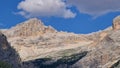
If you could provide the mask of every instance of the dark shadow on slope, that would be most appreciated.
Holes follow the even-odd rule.
[[[4,34],[0,33],[0,68],[12,68],[10,67],[15,68],[20,68],[21,64],[20,66],[20,58],[18,54],[15,49],[11,47],[10,43],[8,43],[6,36]]]
[[[30,62],[34,64],[34,66],[38,67],[39,68],[57,68],[58,66],[58,68],[62,67],[63,68],[67,68],[72,65],[74,64],[85,56],[86,56],[88,52],[86,51],[84,51],[84,52],[76,54],[71,55],[69,56],[65,56],[57,60],[56,61],[49,58],[37,59],[33,61],[25,62],[24,63],[24,64],[28,64]]]
[[[118,61],[109,68],[120,68],[120,60]]]

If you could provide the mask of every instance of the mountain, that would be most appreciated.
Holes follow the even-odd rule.
[[[29,20],[19,24],[9,29],[3,30],[1,30],[2,33],[7,36],[8,40],[8,41],[13,49],[15,49],[16,53],[18,53],[21,60],[19,61],[21,64],[21,68],[113,68],[120,67],[120,44],[120,16],[117,16],[117,17],[113,19],[113,26],[101,31],[88,34],[78,34],[63,32],[64,31],[59,32],[52,27],[50,26],[45,26],[41,21],[36,18],[29,19]]]
[[[28,21],[26,21],[17,25],[16,26],[11,28],[12,29],[9,29],[5,32],[8,32],[4,34],[9,34],[6,36],[11,37],[19,37],[17,36],[21,37],[26,36],[24,37],[29,36],[35,36],[49,32],[53,33],[51,32],[55,33],[53,32],[57,31],[50,26],[45,26],[41,21],[36,18],[33,18]]]

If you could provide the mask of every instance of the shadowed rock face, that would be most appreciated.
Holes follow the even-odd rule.
[[[117,62],[113,64],[110,68],[119,68],[120,66],[120,60],[117,61]]]
[[[7,40],[6,36],[4,35],[0,32],[0,61],[3,62],[7,63],[11,66],[13,67],[11,68],[20,68],[21,64],[20,66],[20,59],[17,53],[10,45]]]
[[[50,58],[43,58],[29,61],[22,63],[25,65],[27,64],[31,65],[29,64],[34,64],[34,67],[39,68],[69,68],[70,67],[79,60],[86,56],[88,52],[86,51],[82,52],[77,54],[75,54],[68,56],[61,57],[60,59],[53,60]]]

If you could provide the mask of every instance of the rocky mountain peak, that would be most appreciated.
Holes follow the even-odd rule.
[[[119,30],[120,28],[120,15],[118,16],[113,19],[113,30]]]
[[[44,34],[49,32],[50,33],[55,32],[57,31],[53,28],[49,26],[45,26],[42,22],[42,21],[36,18],[31,18],[33,19],[30,19],[24,22],[19,24],[14,27],[13,27],[7,31],[8,33],[7,34],[11,35],[8,37],[14,37],[14,36],[16,37],[21,36],[19,37],[23,36],[26,37],[31,36],[35,36]]]
[[[38,25],[44,26],[44,25],[41,20],[40,20],[36,18],[32,18],[22,23],[19,24],[27,25],[25,24],[33,25],[37,24]]]

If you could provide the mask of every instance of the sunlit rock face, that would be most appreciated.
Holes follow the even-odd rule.
[[[113,30],[119,30],[120,28],[120,16],[118,16],[114,18],[113,21]]]
[[[12,29],[7,30],[7,33],[5,34],[9,34],[6,36],[11,37],[25,37],[32,36],[36,36],[44,34],[48,32],[53,33],[57,31],[50,26],[46,26],[41,22],[43,21],[41,21],[36,18],[31,18],[33,19],[29,19],[29,20],[19,24],[14,27],[10,28]]]

